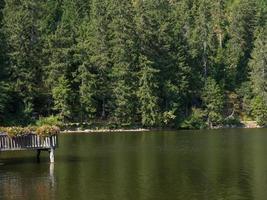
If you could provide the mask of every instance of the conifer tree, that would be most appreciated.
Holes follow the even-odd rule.
[[[252,86],[252,90],[255,96],[252,100],[252,113],[259,125],[266,125],[267,123],[266,117],[267,115],[267,29],[265,24],[265,27],[262,27],[257,30],[256,35],[256,39],[254,44],[254,48],[252,54],[252,58],[249,63],[250,68],[251,70],[250,75],[250,79]]]
[[[192,57],[195,61],[195,63],[198,67],[202,75],[206,78],[210,73],[210,69],[212,65],[210,57],[212,56],[213,48],[213,37],[212,33],[211,14],[211,5],[210,1],[206,0],[197,0],[199,1],[194,1],[194,3],[192,7],[192,16],[194,20],[193,23],[192,29],[189,36],[188,40],[190,47],[190,53]]]
[[[265,24],[265,27],[258,29],[256,35],[256,39],[254,43],[254,48],[252,52],[252,58],[249,63],[250,69],[251,70],[250,75],[250,79],[252,83],[252,87],[254,94],[263,96],[267,104],[267,27]]]
[[[42,2],[30,0],[20,1],[11,0],[5,2],[5,7],[3,11],[3,31],[7,46],[6,51],[9,62],[9,77],[13,82],[13,89],[20,98],[20,102],[16,102],[21,105],[23,114],[28,117],[34,112],[34,101],[38,96],[38,87],[42,81],[42,50],[42,42],[40,34],[39,24],[45,14]]]
[[[55,102],[60,102],[60,107],[65,110],[68,110],[68,112],[64,112],[64,117],[71,117],[71,114],[75,113],[78,103],[78,96],[77,89],[78,87],[75,81],[74,82],[78,69],[78,61],[75,56],[77,52],[76,45],[77,47],[78,26],[80,23],[79,6],[77,2],[70,0],[64,0],[60,6],[59,4],[58,12],[61,12],[60,20],[54,32],[53,32],[48,36],[46,49],[47,49],[49,61],[47,68],[48,72],[48,84],[52,90],[57,92],[52,92],[52,96]],[[55,103],[55,109],[60,110],[59,106]],[[59,89],[62,89],[62,95],[54,95],[60,93]],[[72,92],[64,92],[70,90]],[[71,95],[67,98],[66,95]],[[66,86],[68,88],[63,88]]]
[[[232,5],[230,12],[228,14],[230,19],[229,22],[230,24],[228,33],[230,38],[227,44],[226,49],[226,53],[227,57],[226,62],[227,82],[229,90],[230,89],[238,85],[243,81],[247,80],[248,73],[248,69],[247,65],[249,57],[252,47],[253,35],[255,27],[256,11],[255,12],[256,7],[255,0],[244,0]]]
[[[252,106],[252,114],[258,125],[262,126],[266,126],[267,124],[267,106],[266,99],[262,96],[258,95],[254,97],[251,102]]]
[[[6,49],[5,45],[5,41],[3,33],[3,19],[2,10],[4,7],[4,1],[0,1],[0,92],[1,90],[0,97],[0,122],[4,117],[4,112],[6,109],[7,104],[9,96],[8,95],[6,89],[7,91],[6,82],[3,80],[6,80],[6,62],[5,53],[4,53]]]
[[[154,69],[153,69],[152,65],[153,66],[151,62],[147,60],[145,56],[140,56],[139,61],[139,66],[141,69],[139,73],[140,78],[139,81],[139,89],[137,93],[139,99],[140,105],[140,111],[142,120],[141,120],[143,125],[146,126],[150,127],[155,125],[158,121],[159,117],[159,111],[157,93],[156,91],[158,87],[155,78],[156,78],[155,74],[159,71]]]
[[[6,51],[6,40],[4,36],[3,29],[3,11],[4,5],[5,7],[4,1],[0,1],[0,70],[0,81],[6,78],[6,75],[7,59],[5,51]]]
[[[81,26],[79,37],[78,47],[80,51],[80,55],[81,65],[79,66],[80,86],[80,97],[83,108],[86,110],[87,114],[92,117],[96,117],[96,112],[103,119],[107,117],[108,108],[110,100],[111,93],[110,82],[110,70],[111,72],[110,64],[108,40],[108,25],[111,20],[108,20],[107,5],[107,1],[101,1],[93,0],[91,6],[90,16],[86,18]]]
[[[57,80],[57,85],[54,86],[52,90],[52,94],[54,99],[54,110],[58,111],[60,116],[62,120],[68,119],[68,117],[70,117],[72,111],[70,106],[69,106],[71,101],[72,101],[71,97],[72,93],[69,82],[68,81],[64,76],[60,76]]]
[[[184,4],[164,1],[157,1],[151,0],[143,2],[141,1],[136,5],[137,15],[137,29],[139,37],[139,42],[140,48],[139,54],[146,57],[152,64],[152,67],[159,71],[156,75],[155,82],[159,89],[157,96],[161,110],[162,120],[166,124],[175,119],[179,120],[181,113],[185,111],[186,104],[184,104],[188,96],[189,80],[190,69],[187,63],[185,54],[184,53],[186,49],[184,35],[184,27],[186,26],[186,22],[180,22],[187,18],[180,12],[186,12],[187,5]],[[168,119],[170,115],[172,119]]]
[[[205,109],[210,126],[219,124],[223,114],[228,115],[233,104],[229,102],[231,98],[222,99],[222,94],[231,94],[235,99],[235,105],[241,105],[235,113],[245,113],[255,119],[257,115],[265,118],[266,90],[265,78],[266,58],[266,32],[267,4],[265,0],[163,0],[52,0],[36,1],[0,0],[0,116],[7,118],[21,118],[23,122],[44,115],[58,114],[67,121],[107,120],[116,123],[120,126],[138,123],[148,127],[155,126],[179,127],[185,119],[190,119],[190,110],[196,111],[196,116],[192,113],[192,120],[187,120],[186,128],[199,117],[201,122],[206,119],[200,109]],[[264,120],[256,118],[263,125]],[[225,107],[222,114],[222,105]],[[249,95],[245,92],[250,91]]]
[[[112,71],[112,75],[114,83],[113,87],[114,103],[114,116],[117,122],[124,124],[129,124],[133,121],[134,115],[136,112],[136,108],[135,104],[136,100],[136,93],[138,85],[135,72],[136,72],[137,63],[136,48],[136,37],[134,21],[134,11],[133,6],[131,1],[125,0],[120,1],[116,0],[109,0],[109,9],[112,20],[109,26],[110,35],[111,55],[111,61],[113,65]]]
[[[202,98],[206,113],[207,117],[207,122],[210,128],[211,127],[212,127],[221,123],[222,118],[223,100],[223,94],[221,89],[214,79],[213,79],[209,77],[205,82],[205,84],[204,88],[202,92]]]
[[[224,85],[225,87],[226,77],[225,68],[226,64],[225,63],[226,58],[225,48],[224,48],[227,35],[227,30],[226,32],[227,26],[226,27],[227,22],[226,13],[225,14],[226,2],[223,0],[212,0],[211,3],[211,22],[213,37],[212,46],[213,44],[213,52],[210,59],[212,60],[211,76],[215,78],[219,83]]]

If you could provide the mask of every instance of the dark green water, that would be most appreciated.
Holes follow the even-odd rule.
[[[35,199],[77,200],[81,199],[88,200],[196,200],[245,200],[249,199],[260,200],[266,200],[267,196],[267,129],[249,130],[234,129],[234,130],[198,131],[159,132],[144,133],[90,134],[60,135],[60,147],[56,152],[56,162],[53,166],[49,164],[48,153],[43,152],[40,164],[35,162],[35,152],[9,152],[0,154],[0,199],[28,200]]]

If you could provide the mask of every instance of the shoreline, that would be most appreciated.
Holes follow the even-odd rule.
[[[150,128],[152,129],[146,128],[133,128],[125,129],[121,128],[115,129],[102,128],[96,129],[87,129],[83,130],[80,128],[75,129],[77,130],[68,130],[68,129],[61,131],[62,134],[71,133],[117,133],[123,132],[136,133],[154,131],[173,131],[186,130],[188,129],[183,129],[165,128]],[[258,125],[253,121],[245,121],[247,122],[242,121],[242,125],[228,125],[210,128],[206,129],[207,130],[226,129],[254,129],[265,128]]]
[[[64,130],[60,132],[63,133],[90,133],[105,133],[122,132],[148,132],[154,130],[152,129],[148,129],[138,128],[136,129],[93,129],[77,130]]]

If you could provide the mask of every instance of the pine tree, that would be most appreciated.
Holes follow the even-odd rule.
[[[113,65],[112,71],[112,75],[114,83],[113,87],[114,103],[114,116],[117,122],[124,124],[129,124],[134,121],[136,110],[136,101],[137,81],[135,72],[136,72],[137,61],[136,50],[136,37],[134,21],[134,10],[131,1],[125,0],[120,1],[116,0],[109,0],[109,9],[112,20],[109,26],[110,35],[111,55],[111,61]]]
[[[8,101],[9,96],[7,92],[6,77],[6,57],[5,52],[6,48],[5,43],[5,39],[3,33],[3,28],[2,30],[3,25],[2,21],[3,19],[2,10],[4,7],[4,1],[0,1],[0,92],[1,90],[0,97],[0,121],[2,121],[5,115],[4,113],[5,113]]]
[[[96,117],[96,104],[95,97],[97,89],[96,86],[96,75],[92,74],[86,65],[85,64],[80,66],[79,67],[79,82],[80,80],[79,93],[81,106],[82,112],[82,121]]]
[[[57,85],[52,89],[52,93],[54,100],[54,109],[59,112],[59,115],[63,121],[64,120],[71,116],[71,107],[69,106],[72,99],[71,98],[72,91],[70,87],[70,85],[68,81],[64,76],[60,76],[57,81]]]
[[[183,123],[189,128],[191,123],[199,126],[205,119],[201,109],[204,109],[210,126],[219,124],[223,115],[229,114],[234,104],[238,107],[236,114],[246,113],[264,125],[266,98],[266,32],[267,4],[265,0],[154,0],[53,0],[36,1],[0,0],[0,118],[20,118],[26,121],[43,115],[58,114],[67,121],[108,120],[117,123],[121,126],[140,122],[146,127],[157,126],[179,127],[184,119],[189,123]],[[231,94],[231,98],[221,98],[225,94]],[[194,110],[190,118],[190,111]]]
[[[190,46],[190,51],[189,51],[193,60],[195,60],[195,63],[200,71],[202,76],[207,77],[210,72],[212,64],[211,61],[210,57],[212,56],[213,48],[213,37],[212,33],[211,12],[211,5],[210,1],[204,0],[200,0],[198,1],[194,1],[194,3],[192,7],[192,11],[193,23],[188,40],[188,42]]]
[[[254,97],[251,102],[252,106],[252,114],[258,125],[262,126],[266,126],[267,124],[267,106],[266,99],[263,98],[263,96],[258,95]]]
[[[6,51],[9,62],[9,77],[11,81],[15,80],[12,85],[14,90],[21,101],[16,103],[22,105],[22,111],[26,117],[30,117],[34,110],[34,102],[38,97],[38,87],[42,81],[42,50],[42,42],[40,34],[39,24],[45,14],[42,2],[30,0],[24,1],[19,1],[11,0],[6,2],[3,12],[3,31],[7,46]]]
[[[222,118],[223,100],[223,94],[221,89],[214,79],[210,78],[207,78],[204,88],[202,92],[202,97],[203,103],[207,116],[207,120],[209,127],[212,127],[221,123]]]
[[[0,92],[1,90],[0,97],[0,120],[1,122],[4,118],[5,115],[6,117],[5,111],[7,111],[7,105],[10,100],[9,98],[10,98],[9,94],[8,93],[9,87],[5,82],[1,82],[0,80]]]
[[[253,92],[257,95],[259,95],[263,96],[267,104],[267,26],[263,27],[265,28],[261,28],[257,31],[256,38],[253,51],[252,52],[252,58],[249,63],[250,68],[251,70],[250,75],[250,79],[252,83]]]
[[[6,78],[7,59],[6,50],[6,38],[4,37],[3,28],[3,13],[2,13],[4,6],[5,6],[4,1],[0,1],[0,70],[0,81]]]
[[[184,22],[184,20],[188,20],[186,16],[181,16],[183,12],[187,16],[187,10],[186,12],[187,5],[185,5],[184,8],[178,17],[173,22],[172,20],[176,14],[170,13],[169,16],[164,24],[171,30],[165,33],[169,36],[165,37],[170,39],[166,43],[169,47],[166,53],[168,62],[162,67],[161,71],[161,75],[164,79],[163,93],[164,95],[165,108],[164,112],[170,112],[177,117],[176,118],[175,124],[180,121],[187,115],[188,103],[191,93],[190,87],[191,83],[189,82],[194,79],[190,77],[192,73],[192,69],[189,65],[190,56],[187,55],[188,50],[188,46],[187,46],[184,28],[185,28],[187,22]],[[176,8],[177,5],[173,5],[168,9]]]
[[[213,66],[212,65],[211,72],[211,76],[215,78],[219,83],[225,86],[226,82],[226,75],[225,71],[226,63],[226,55],[224,46],[225,46],[227,35],[227,25],[226,27],[227,21],[225,9],[226,7],[226,2],[223,0],[212,0],[211,3],[211,22],[213,37],[213,50],[212,55],[210,55],[211,62]]]
[[[255,0],[245,0],[237,3],[232,6],[230,10],[229,17],[229,29],[228,33],[230,38],[226,46],[226,53],[227,57],[226,62],[227,66],[226,70],[227,74],[227,85],[229,89],[230,89],[238,85],[243,81],[247,80],[248,73],[248,69],[247,65],[252,47],[253,35],[255,27],[256,7]]]
[[[267,118],[267,26],[265,25],[266,26],[258,29],[260,30],[257,30],[255,44],[254,43],[254,48],[252,52],[252,58],[249,63],[250,68],[251,70],[250,75],[250,79],[252,86],[252,90],[255,96],[254,97],[252,101],[252,113],[259,125],[266,125],[267,123],[266,116]]]
[[[78,47],[80,50],[80,59],[82,64],[79,66],[80,82],[80,97],[82,105],[86,112],[88,114],[92,117],[100,117],[104,120],[108,114],[111,93],[110,82],[110,75],[111,71],[110,64],[108,40],[108,25],[111,21],[108,19],[107,6],[107,1],[101,1],[93,0],[91,6],[91,10],[90,17],[84,20],[84,22],[81,26],[79,38]]]
[[[52,92],[53,101],[57,102],[61,102],[60,104],[62,108],[64,107],[69,112],[65,112],[64,116],[69,118],[75,114],[79,113],[78,92],[78,85],[75,80],[78,73],[79,60],[76,59],[77,49],[78,27],[81,21],[81,17],[79,11],[80,8],[78,2],[70,0],[65,0],[60,4],[58,5],[57,12],[62,13],[59,17],[59,20],[55,29],[47,38],[47,43],[46,50],[49,62],[46,68],[48,73],[47,75],[48,79],[47,82],[52,91],[57,90],[56,94],[58,94],[60,89],[62,89],[62,95],[54,95],[56,93]],[[54,109],[59,110],[56,102]],[[64,92],[70,90],[72,92]],[[65,89],[64,86],[69,86]],[[67,98],[66,95],[71,95]],[[61,104],[66,103],[65,106]],[[57,99],[62,98],[64,99]]]
[[[139,89],[137,93],[139,99],[140,105],[140,111],[142,120],[141,120],[143,125],[149,127],[154,126],[157,122],[158,124],[159,115],[159,111],[157,93],[156,91],[158,87],[155,78],[155,74],[159,71],[154,69],[153,70],[152,64],[151,62],[147,60],[145,56],[140,56],[139,61],[139,66],[141,69],[139,73],[140,74],[139,85]]]

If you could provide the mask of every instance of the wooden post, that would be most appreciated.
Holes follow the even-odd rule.
[[[54,163],[54,151],[55,151],[53,147],[52,147],[49,152],[50,156],[50,162],[53,163]]]

